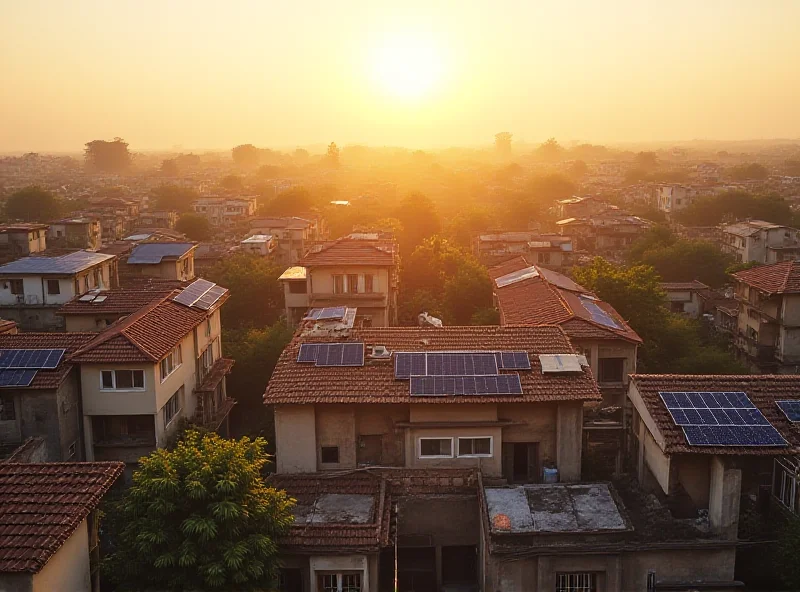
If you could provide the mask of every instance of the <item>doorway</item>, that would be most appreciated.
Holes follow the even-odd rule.
[[[468,546],[441,546],[442,578],[443,589],[461,592],[471,592],[478,589],[478,555],[476,546],[466,545]]]
[[[539,443],[523,442],[520,443],[516,442],[510,443],[504,442],[502,446],[503,451],[503,475],[510,484],[519,483],[534,483],[540,481],[539,460]]]
[[[357,462],[359,466],[378,466],[382,464],[382,459],[383,435],[359,435],[357,451]]]

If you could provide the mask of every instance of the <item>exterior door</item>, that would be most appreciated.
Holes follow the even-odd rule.
[[[377,466],[382,464],[382,445],[383,435],[361,435],[359,439],[357,451],[357,463],[361,466]]]
[[[538,443],[523,442],[521,443],[504,443],[502,449],[503,475],[509,483],[535,483],[541,480],[540,475],[538,447]]]

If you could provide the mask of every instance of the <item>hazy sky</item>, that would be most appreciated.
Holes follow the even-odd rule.
[[[800,137],[800,0],[491,0],[402,0],[326,0],[0,0],[0,150],[80,150],[86,141],[122,136],[134,149],[228,147],[242,143],[282,148],[326,142],[424,147],[488,144],[497,131],[509,130],[519,139],[534,143],[550,137],[593,142]]]

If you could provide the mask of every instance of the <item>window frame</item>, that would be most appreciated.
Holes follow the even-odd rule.
[[[339,592],[348,592],[354,590],[359,592],[363,592],[364,588],[364,574],[362,570],[353,570],[335,571],[325,570],[325,571],[315,571],[317,588],[321,592],[328,590]],[[358,583],[357,587],[350,586],[346,587],[344,582],[345,576],[358,577]],[[335,578],[336,583],[335,588],[323,585],[323,578]]]
[[[347,288],[347,294],[355,294],[359,293],[359,278],[358,274],[346,274],[347,282],[346,280]],[[354,279],[354,283],[350,280]]]
[[[493,445],[493,436],[489,435],[484,436],[458,436],[457,441],[456,454],[457,458],[492,458],[494,450]],[[460,442],[463,440],[479,440],[482,439],[489,439],[489,454],[478,453],[462,454],[460,452]],[[474,449],[474,443],[473,445],[473,451]]]
[[[183,400],[182,394],[184,389],[182,385],[165,403],[161,410],[163,413],[164,427],[167,428],[180,414],[182,410]],[[175,409],[168,419],[167,417],[167,413],[169,405],[174,405]]]
[[[374,293],[374,274],[364,274],[364,292],[369,294]]]
[[[21,278],[14,278],[8,280],[10,293],[13,295],[24,295],[24,280]],[[19,291],[15,291],[15,286],[19,286]]]
[[[618,384],[624,383],[626,378],[625,365],[626,357],[614,356],[616,357],[604,357],[602,358],[598,357],[597,376],[597,383]],[[613,380],[605,376],[603,369],[608,362],[608,360],[620,360],[620,376],[618,380],[614,379]]]
[[[168,377],[175,373],[176,370],[182,366],[182,355],[181,346],[180,344],[174,348],[165,356],[159,362],[159,371],[161,383],[164,383]],[[172,368],[166,373],[164,371],[164,363],[169,360],[172,364]],[[178,360],[177,365],[174,360],[176,351]]]
[[[46,279],[47,289],[47,295],[61,295],[60,285],[60,281],[57,279]],[[55,285],[55,291],[51,288]]]
[[[0,395],[0,401],[2,401],[2,412],[0,412],[0,421],[17,421],[16,406],[16,399],[14,395],[9,393],[4,393]]]
[[[146,372],[142,369],[100,369],[100,390],[103,391],[130,392],[141,392],[146,390]],[[117,388],[116,372],[131,372],[131,384],[135,386],[135,381],[133,377],[133,373],[140,372],[142,376],[142,386],[140,387],[133,386],[130,388]],[[103,377],[104,373],[110,373],[112,378],[112,387],[105,387]]]
[[[597,592],[599,589],[599,581],[598,572],[556,572],[556,592]],[[584,585],[579,582],[570,583],[568,580],[572,577],[578,578],[581,576],[588,576],[588,585]],[[562,578],[568,581],[563,582]]]
[[[454,450],[454,437],[440,436],[436,437],[432,436],[421,436],[417,438],[417,455],[418,459],[423,460],[435,459],[454,458],[455,451]],[[450,440],[450,455],[422,455],[422,444],[423,440]]]
[[[341,274],[332,274],[332,285],[334,294],[345,294],[345,275]]]
[[[325,445],[320,447],[320,464],[331,465],[337,465],[341,463],[340,447],[337,445]],[[323,459],[323,451],[327,449],[330,450],[336,450],[336,461],[327,461]]]

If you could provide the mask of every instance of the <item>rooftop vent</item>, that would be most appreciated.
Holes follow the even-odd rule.
[[[543,373],[555,373],[582,372],[580,356],[573,354],[568,354],[540,354],[539,358]]]
[[[391,356],[391,352],[383,345],[373,345],[369,357],[373,359],[389,359]]]
[[[419,326],[423,326],[442,327],[443,325],[442,321],[439,319],[430,315],[426,312],[423,312],[418,315],[418,322]]]

